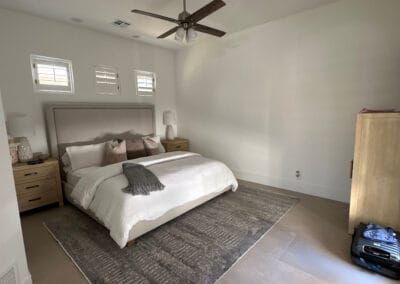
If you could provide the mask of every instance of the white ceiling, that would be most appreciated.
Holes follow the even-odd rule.
[[[130,38],[135,35],[140,37],[138,40],[166,47],[177,48],[184,46],[175,42],[172,35],[167,39],[156,39],[156,37],[174,26],[174,24],[157,19],[131,13],[131,9],[139,9],[175,18],[182,10],[182,0],[0,0],[0,7],[24,12],[42,17],[65,22],[112,34]],[[316,8],[339,0],[224,0],[227,5],[205,19],[200,23],[226,31],[228,34],[307,10]],[[212,0],[187,0],[187,10],[192,13]],[[132,23],[128,28],[124,29],[110,25],[116,18]],[[73,22],[72,18],[82,19],[81,23]],[[210,36],[202,34],[199,39]]]

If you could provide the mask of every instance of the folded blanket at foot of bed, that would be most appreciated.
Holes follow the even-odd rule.
[[[133,163],[122,163],[123,172],[127,179],[129,184],[123,191],[129,193],[133,195],[149,195],[153,191],[159,191],[163,190],[165,186],[160,182],[156,175],[148,169],[142,165]]]

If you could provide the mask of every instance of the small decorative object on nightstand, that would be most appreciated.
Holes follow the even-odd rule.
[[[162,140],[161,142],[167,152],[178,151],[189,151],[189,141],[188,139],[180,138],[176,138],[173,140]]]
[[[33,154],[28,138],[25,136],[30,136],[34,135],[34,126],[31,119],[27,116],[22,114],[17,114],[19,115],[14,115],[8,118],[7,123],[8,133],[14,138],[14,142],[18,144],[18,157],[20,162],[27,162],[33,158]]]
[[[16,188],[18,203],[20,212],[26,211],[32,209],[56,202],[61,206],[63,205],[63,200],[58,160],[54,159],[49,159],[40,164],[30,165],[26,163],[18,163],[13,166],[13,170]]]
[[[164,111],[163,114],[163,124],[166,125],[166,136],[165,134],[166,140],[173,140],[175,139],[175,135],[174,130],[172,125],[177,123],[175,112],[171,111]]]

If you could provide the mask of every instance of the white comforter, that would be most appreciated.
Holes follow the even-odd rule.
[[[122,171],[121,163],[114,164],[96,169],[80,179],[73,190],[71,196],[75,202],[85,209],[89,209],[110,231],[111,236],[121,248],[127,244],[130,229],[140,221],[157,219],[171,209],[209,194],[220,192],[230,186],[234,192],[238,185],[233,173],[223,163],[202,157],[198,154],[186,152],[171,152],[158,155],[126,161],[141,164],[151,170],[165,186],[164,190],[152,192],[148,195],[132,195],[121,191],[129,184]]]

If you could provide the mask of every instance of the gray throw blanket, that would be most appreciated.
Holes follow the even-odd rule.
[[[139,164],[129,163],[122,164],[123,172],[128,180],[129,184],[128,187],[124,188],[124,191],[133,195],[149,195],[153,191],[158,191],[163,190],[165,186],[160,182],[156,175],[142,165]]]

